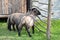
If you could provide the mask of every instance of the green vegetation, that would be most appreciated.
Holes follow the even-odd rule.
[[[38,31],[36,27],[35,29],[35,33],[33,35],[31,30],[32,37],[29,37],[24,27],[21,32],[21,36],[19,37],[16,30],[15,32],[13,31],[9,31],[7,28],[7,23],[5,22],[1,22],[0,20],[0,40],[46,40],[46,34]],[[51,40],[60,40],[60,20],[52,20],[51,33]],[[46,30],[42,27],[40,27],[40,25],[36,23],[37,26],[42,30],[46,32]],[[40,21],[39,21],[43,26],[44,24],[45,29],[46,28],[46,24],[45,24]]]

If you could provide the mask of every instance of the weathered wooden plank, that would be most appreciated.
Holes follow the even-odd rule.
[[[2,0],[2,6],[1,4],[2,8],[2,14],[8,14],[8,0]]]
[[[2,0],[2,14],[4,14],[5,13],[4,8],[5,8],[4,4],[4,0]]]
[[[2,12],[2,0],[0,0],[0,15]]]
[[[16,0],[16,5],[15,3],[16,6],[15,7],[18,13],[19,11],[19,13],[22,12],[22,5],[21,7],[22,3],[21,5],[22,1],[21,3],[22,0],[17,0],[19,1]]]
[[[27,10],[27,6],[26,2],[28,1],[25,0],[25,4],[24,2],[25,6],[24,8],[26,8],[24,10],[26,14]]]
[[[12,5],[12,13],[15,13],[15,0],[13,0],[11,1]]]
[[[8,0],[5,0],[5,14],[8,14]]]
[[[10,15],[0,15],[0,18],[6,18]]]
[[[22,8],[22,13],[26,13],[26,0],[22,0],[22,4],[21,2],[22,6],[21,4]]]

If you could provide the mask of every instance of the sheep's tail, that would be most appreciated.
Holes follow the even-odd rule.
[[[7,22],[7,26],[8,30],[12,30],[11,29],[10,17],[8,17]]]

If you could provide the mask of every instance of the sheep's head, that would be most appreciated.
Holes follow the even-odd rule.
[[[35,15],[38,16],[36,15],[41,15],[41,12],[38,12],[40,11],[35,8],[34,8],[31,10],[34,12],[34,16]]]

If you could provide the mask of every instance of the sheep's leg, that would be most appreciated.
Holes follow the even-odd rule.
[[[18,36],[20,36],[20,30],[18,28]]]
[[[17,31],[18,29],[18,25],[16,25]]]
[[[32,32],[34,35],[34,24],[32,27]]]
[[[8,30],[11,31],[11,25],[12,24],[8,23]]]
[[[13,23],[13,30],[16,31],[14,25]]]
[[[31,36],[30,31],[30,27],[26,27],[27,32],[29,36],[30,38]]]
[[[18,36],[21,36],[21,31],[23,26],[22,25],[21,23],[18,27]]]

